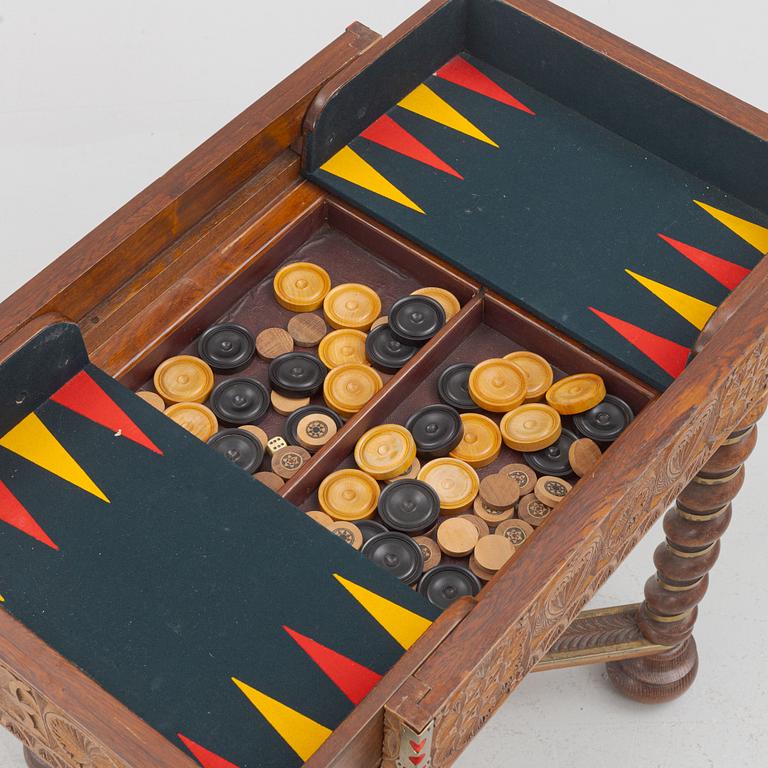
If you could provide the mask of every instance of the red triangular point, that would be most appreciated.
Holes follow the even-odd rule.
[[[355,705],[359,704],[376,684],[380,681],[381,675],[337,652],[295,631],[284,625],[286,631],[317,665],[351,701]]]
[[[740,265],[734,263],[695,247],[658,233],[662,239],[724,286],[730,290],[735,289],[744,278],[749,274],[750,270]]]
[[[204,768],[237,768],[239,767],[189,739],[179,732],[176,736],[183,742],[187,748]]]
[[[58,546],[54,543],[21,503],[4,483],[0,480],[0,521],[8,524],[55,550],[59,550]]]
[[[532,110],[502,88],[468,61],[460,56],[455,56],[435,73],[438,77],[530,114],[535,115]]]
[[[360,136],[386,148],[463,180],[464,177],[439,157],[426,146],[387,115],[383,115],[364,130]]]
[[[131,440],[156,453],[162,455],[162,451],[142,432],[130,418],[101,388],[86,371],[80,371],[54,394],[50,399],[55,402],[104,427],[121,436]]]
[[[629,342],[649,358],[673,378],[678,377],[685,367],[689,356],[689,349],[677,343],[652,333],[630,323],[590,307],[589,309]]]

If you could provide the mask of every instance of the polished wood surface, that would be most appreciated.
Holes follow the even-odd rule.
[[[309,496],[327,471],[348,456],[359,434],[387,414],[459,343],[485,323],[499,327],[518,344],[548,356],[565,371],[594,370],[642,413],[525,546],[474,599],[465,598],[452,606],[392,669],[307,763],[310,767],[359,768],[395,765],[403,726],[434,729],[432,760],[436,767],[449,766],[492,713],[565,634],[587,601],[676,497],[697,504],[699,490],[688,490],[695,475],[733,472],[754,434],[746,432],[742,446],[726,442],[737,429],[756,420],[768,397],[768,308],[768,262],[763,261],[712,317],[688,369],[661,397],[646,385],[447,266],[423,250],[299,178],[301,121],[310,127],[336,89],[442,3],[436,0],[382,41],[357,24],[0,305],[0,360],[6,357],[47,324],[63,317],[78,321],[94,362],[129,386],[139,387],[159,362],[187,344],[323,224],[335,226],[426,284],[435,274],[462,299],[463,310],[279,492],[298,504]],[[189,758],[0,609],[0,718],[42,762],[55,768],[194,766]],[[768,139],[768,116],[543,0],[507,0],[515,7],[764,139]],[[644,670],[622,658],[625,678],[652,682],[659,669],[675,664],[681,680],[693,673],[696,656],[687,631],[659,638],[674,645],[661,653],[640,619],[634,628],[623,616],[614,636],[642,646]],[[740,481],[737,475],[701,499],[704,510],[723,502]],[[675,525],[675,537],[697,541],[702,529]],[[590,640],[575,641],[588,656]]]

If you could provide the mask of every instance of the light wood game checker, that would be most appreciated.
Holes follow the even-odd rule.
[[[768,396],[768,116],[544,0],[434,0],[383,39],[358,22],[0,305],[0,721],[22,741],[29,766],[56,768],[248,768],[305,764],[313,768],[442,768],[450,764],[528,672],[607,662],[610,681],[625,695],[643,702],[664,702],[689,690],[699,666],[693,627]],[[331,472],[352,468],[357,440],[376,425],[400,424],[437,398],[438,376],[452,363],[477,363],[525,349],[549,360],[555,374],[598,373],[610,394],[628,403],[636,417],[597,462],[549,512],[511,530],[524,542],[495,574],[496,556],[474,559],[488,579],[477,595],[461,597],[442,612],[323,528],[317,490]],[[333,286],[352,281],[372,287],[386,316],[395,301],[422,288],[449,290],[462,308],[398,370],[378,373],[382,387],[335,431],[327,418],[272,490],[243,473],[163,415],[150,391],[156,367],[175,355],[196,355],[198,337],[215,322],[237,323],[253,333],[286,328],[296,314],[274,301],[273,279],[279,268],[300,260],[326,269]],[[588,612],[583,606],[665,511],[664,532],[641,603]],[[257,444],[283,436],[294,404],[268,410],[251,434]],[[271,351],[263,348],[240,374],[267,384]],[[225,429],[199,404],[184,412],[204,435]],[[505,445],[480,476],[524,459]],[[478,536],[495,510],[481,505]],[[231,376],[218,370],[206,386],[225,384]],[[504,531],[517,518],[501,508]]]

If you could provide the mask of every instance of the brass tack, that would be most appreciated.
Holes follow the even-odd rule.
[[[704,477],[697,475],[693,478],[693,482],[702,485],[712,486],[724,484],[728,482],[737,476],[743,465],[739,465],[737,469],[728,475],[723,477],[712,478]]]
[[[713,542],[704,549],[692,552],[687,552],[676,548],[667,541],[666,545],[671,552],[678,557],[692,559],[706,555],[714,548],[718,541]]]
[[[689,616],[692,613],[693,607],[681,613],[669,616],[657,614],[649,608],[646,603],[645,610],[653,621],[664,623],[675,623],[683,620]]]
[[[744,430],[735,432],[721,444],[723,446],[736,444],[744,440],[754,430],[756,425],[754,424]]]
[[[705,514],[697,514],[684,511],[676,504],[676,512],[684,519],[694,522],[703,522],[715,519],[723,515],[728,509],[730,505],[730,502],[721,508],[711,513]]]
[[[682,592],[691,590],[700,584],[703,578],[703,577],[700,578],[693,583],[688,585],[673,585],[666,582],[657,575],[657,581],[662,588],[666,591],[675,592]]]

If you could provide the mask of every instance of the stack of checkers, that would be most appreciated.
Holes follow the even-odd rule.
[[[401,424],[382,424],[371,429],[358,440],[354,453],[356,468],[341,469],[325,477],[317,493],[318,508],[307,513],[407,584],[415,585],[436,607],[444,608],[462,595],[473,595],[507,562],[568,495],[579,478],[592,471],[608,444],[617,438],[633,417],[630,407],[620,399],[607,394],[602,379],[594,374],[580,374],[558,379],[545,359],[528,352],[513,352],[505,358],[450,365],[439,374],[438,393],[442,402],[422,407]]]
[[[156,370],[153,381],[155,391],[139,391],[138,395],[257,479],[276,490],[300,470],[313,454],[331,440],[347,419],[357,413],[384,386],[380,371],[390,375],[400,368],[461,308],[455,295],[440,287],[426,287],[395,301],[389,309],[389,317],[382,316],[382,302],[374,290],[362,284],[346,283],[333,286],[326,270],[309,262],[292,262],[279,269],[273,279],[273,296],[278,305],[294,313],[283,327],[266,327],[256,333],[235,322],[221,322],[207,329],[197,340],[195,354],[184,354],[165,360]],[[281,434],[269,434],[259,425],[271,411],[285,418]],[[260,316],[279,315],[279,308],[264,306]],[[260,378],[248,374],[263,368],[266,362],[267,370]]]

